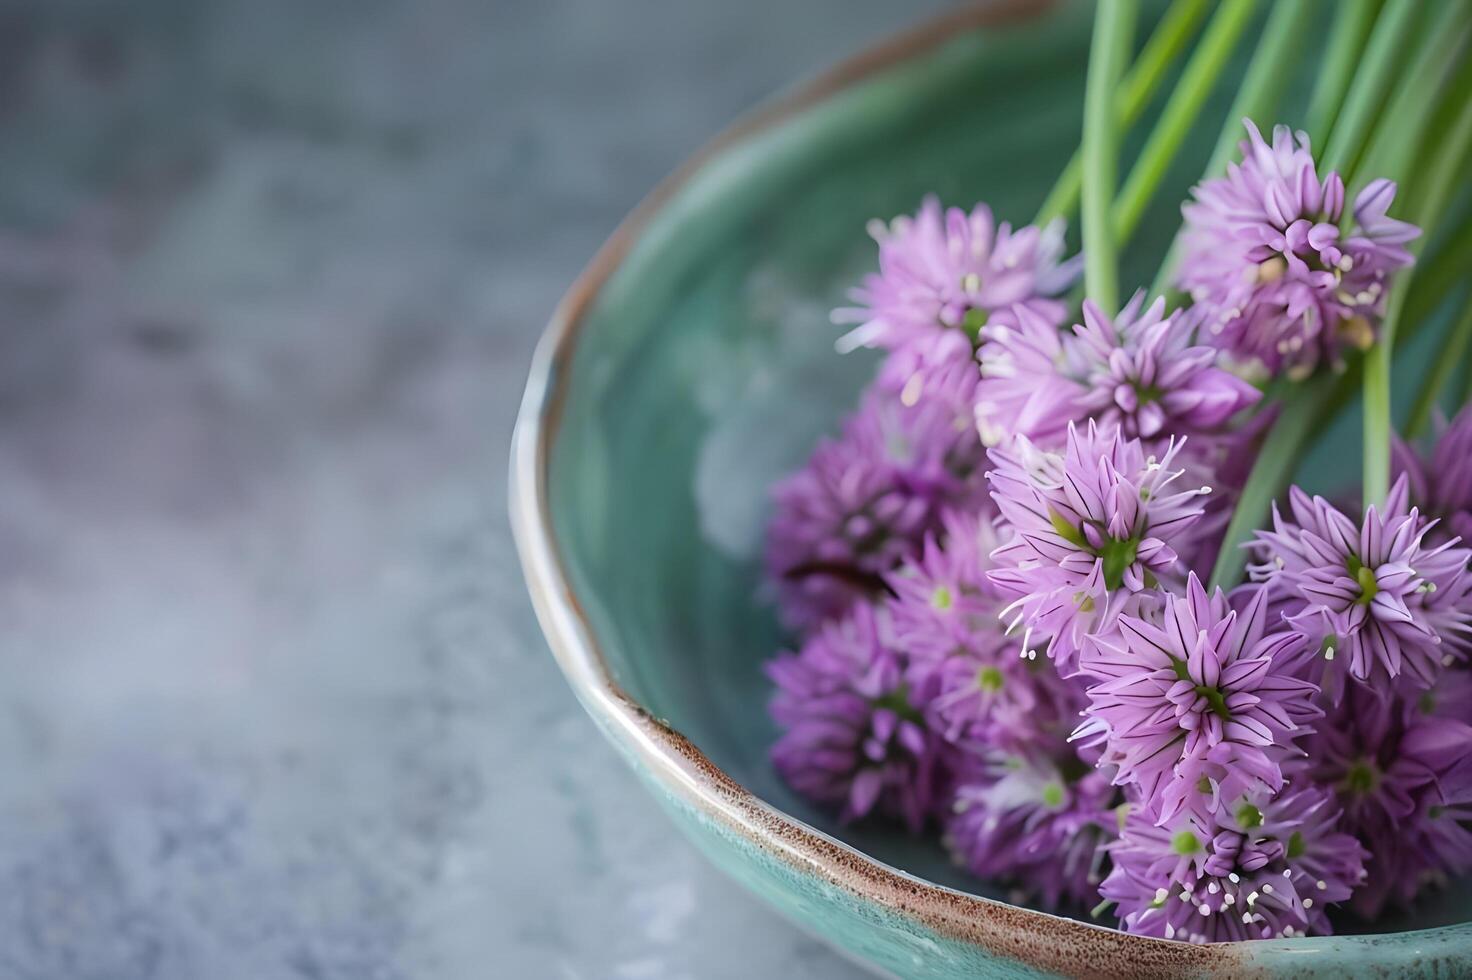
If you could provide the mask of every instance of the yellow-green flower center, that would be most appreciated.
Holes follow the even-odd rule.
[[[1372,569],[1366,566],[1355,556],[1351,555],[1348,560],[1347,565],[1350,576],[1354,578],[1360,587],[1361,592],[1354,602],[1361,605],[1369,605],[1379,592],[1378,582]]]
[[[1049,517],[1054,530],[1067,542],[1082,551],[1102,559],[1105,585],[1111,592],[1121,587],[1125,571],[1137,561],[1140,539],[1139,535],[1124,539],[1106,538],[1102,546],[1096,548],[1090,544],[1081,529],[1055,510],[1050,510]]]
[[[1379,784],[1379,774],[1374,764],[1366,759],[1361,759],[1352,764],[1347,771],[1342,785],[1345,790],[1356,795],[1364,795],[1373,792]]]
[[[1003,688],[1005,681],[1001,670],[995,666],[989,665],[980,668],[977,677],[978,686],[985,692],[994,693],[999,691]]]

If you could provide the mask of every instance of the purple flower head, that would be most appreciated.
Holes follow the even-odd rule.
[[[1105,727],[1105,758],[1118,766],[1117,783],[1136,785],[1141,797],[1154,803],[1160,820],[1169,821],[1186,809],[1210,814],[1226,799],[1283,788],[1282,760],[1296,753],[1292,743],[1321,712],[1314,703],[1319,687],[1300,677],[1307,654],[1304,635],[1287,629],[1269,632],[1266,591],[1260,589],[1240,613],[1230,609],[1221,589],[1210,597],[1192,572],[1183,596],[1166,595],[1163,612],[1156,620],[1121,614],[1115,634],[1098,638],[1083,667],[1101,682],[1089,689],[1090,721],[1080,728],[1083,735]]]
[[[982,438],[987,445],[999,445],[1016,435],[1045,446],[1062,445],[1070,424],[1084,415],[1079,402],[1086,367],[1078,344],[1060,330],[1060,318],[1047,318],[1029,309],[1018,306],[1013,322],[989,324],[982,332],[982,344],[978,352],[982,380],[978,387],[976,412]]]
[[[1335,791],[1344,811],[1344,827],[1366,843],[1372,856],[1364,886],[1354,895],[1354,909],[1369,918],[1378,914],[1389,901],[1409,902],[1428,878],[1438,872],[1472,870],[1472,842],[1458,823],[1468,816],[1467,805],[1472,796],[1467,750],[1472,741],[1472,727],[1455,719],[1422,711],[1418,705],[1355,685],[1305,743],[1310,776]]]
[[[1019,643],[1005,634],[997,614],[1003,602],[986,575],[999,538],[991,521],[963,511],[947,512],[944,537],[929,539],[921,555],[887,577],[894,596],[889,603],[896,645],[909,661],[906,673],[917,704],[923,705],[931,728],[949,741],[968,748],[1026,745],[1048,733],[1055,737],[1067,731],[1082,704],[1079,690],[1052,670],[1022,657]]]
[[[1163,581],[1179,580],[1177,547],[1189,542],[1189,531],[1202,512],[1201,498],[1210,488],[1174,489],[1180,471],[1172,468],[1178,446],[1170,443],[1159,459],[1146,453],[1138,439],[1123,439],[1117,428],[1103,429],[1091,421],[1084,430],[1070,426],[1064,454],[1045,453],[1020,437],[1009,450],[991,449],[995,469],[988,475],[999,511],[1014,530],[1014,537],[994,554],[997,565],[990,577],[1013,601],[1007,610],[1012,626],[1025,625],[1024,649],[1030,651],[1033,636],[1049,637],[1049,654],[1065,678],[1077,672],[1079,655],[1088,634],[1105,630],[1126,605]]]
[[[1403,476],[1394,486],[1384,508],[1370,507],[1360,528],[1322,497],[1310,498],[1295,486],[1290,491],[1291,522],[1274,507],[1274,530],[1257,532],[1258,545],[1266,560],[1252,567],[1253,577],[1304,606],[1290,621],[1307,635],[1331,637],[1328,656],[1344,655],[1351,676],[1386,692],[1400,676],[1423,689],[1433,683],[1445,660],[1465,650],[1472,607],[1467,598],[1472,589],[1466,568],[1471,552],[1445,544],[1430,548],[1423,542],[1430,526],[1408,503],[1408,484]]]
[[[1144,294],[1139,292],[1113,320],[1090,301],[1084,302],[1084,321],[1068,333],[1058,331],[1056,323],[1024,311],[1013,323],[989,325],[983,332],[977,414],[984,442],[994,445],[1017,433],[1044,445],[1062,444],[1069,422],[1091,418],[1105,427],[1120,427],[1127,437],[1140,437],[1152,445],[1165,437],[1216,431],[1240,411],[1256,402],[1261,395],[1253,386],[1216,366],[1219,353],[1212,347],[1192,346],[1196,316],[1188,311],[1165,315],[1163,298],[1144,309]]]
[[[1007,322],[1015,319],[1014,306],[1030,309],[1051,320],[1061,320],[1064,307],[1054,296],[1066,289],[1078,272],[1078,261],[1060,262],[1065,245],[1061,220],[1044,229],[1028,226],[1014,230],[1006,222],[997,225],[989,208],[979,204],[969,214],[960,208],[943,209],[936,198],[928,197],[915,217],[903,216],[888,224],[872,222],[869,230],[879,245],[879,273],[870,275],[852,295],[859,307],[835,311],[834,320],[860,324],[840,341],[840,350],[874,346],[891,352],[880,381],[891,387],[902,387],[915,373],[958,360],[970,361],[982,326],[992,321]]]
[[[880,596],[886,591],[882,576],[918,550],[927,532],[936,528],[944,505],[983,505],[986,499],[981,478],[982,447],[971,419],[975,372],[962,369],[938,374],[928,380],[922,397],[909,404],[889,392],[872,392],[838,438],[821,442],[804,468],[779,483],[774,490],[775,512],[768,529],[766,560],[785,622],[794,627],[809,627],[843,613],[855,600]]]
[[[1405,474],[1410,483],[1410,498],[1423,512],[1441,519],[1441,523],[1428,537],[1458,537],[1464,542],[1472,541],[1472,405],[1463,408],[1450,424],[1443,426],[1428,457],[1424,460],[1397,438],[1393,460],[1397,474]]]
[[[1135,934],[1202,943],[1331,933],[1326,906],[1347,900],[1364,875],[1364,850],[1356,839],[1338,828],[1339,812],[1331,794],[1312,786],[1270,795],[1237,798],[1209,820],[1185,813],[1162,825],[1144,806],[1131,808],[1120,838],[1110,849],[1114,867],[1099,891],[1115,904],[1124,929]]]
[[[1472,672],[1463,665],[1457,665],[1443,671],[1432,688],[1420,694],[1418,705],[1423,712],[1472,724]]]
[[[992,519],[967,510],[951,509],[942,515],[943,533],[928,537],[921,554],[887,576],[896,640],[911,659],[933,663],[960,649],[971,649],[988,645],[1001,636],[997,615],[1003,597],[986,575],[992,564],[991,554],[1002,541]]]
[[[873,812],[902,819],[913,832],[919,832],[934,804],[938,774],[939,744],[928,732],[904,682],[901,659],[894,653],[882,612],[869,604],[856,604],[846,618],[827,622],[794,654],[784,654],[767,664],[767,673],[777,687],[769,710],[783,733],[771,752],[778,773],[797,791],[819,803],[841,807],[842,820],[858,820]]]
[[[1097,900],[1105,846],[1116,833],[1116,792],[1106,775],[1081,761],[1061,742],[1051,754],[1043,749],[1046,741],[1018,754],[993,752],[975,760],[958,775],[945,834],[946,845],[958,861],[979,878],[1016,883],[1021,901],[1035,896],[1046,908],[1055,909],[1065,902],[1086,908]]]
[[[1395,194],[1394,182],[1375,179],[1358,194],[1349,215],[1345,214],[1345,187],[1338,172],[1319,178],[1306,135],[1277,126],[1270,147],[1252,122],[1244,119],[1249,139],[1241,144],[1243,161],[1229,166],[1227,176],[1206,181],[1193,189],[1193,201],[1184,205],[1184,254],[1178,282],[1206,315],[1206,335],[1241,360],[1257,360],[1272,374],[1307,375],[1321,360],[1338,361],[1341,344],[1368,347],[1381,314],[1391,273],[1412,261],[1403,245],[1419,235],[1417,227],[1386,216]]]
[[[1255,386],[1216,366],[1218,352],[1210,347],[1192,345],[1196,316],[1179,310],[1167,316],[1163,297],[1143,310],[1145,294],[1139,291],[1113,320],[1089,299],[1083,303],[1084,323],[1074,328],[1080,361],[1085,365],[1077,404],[1083,412],[1105,426],[1118,426],[1126,436],[1147,440],[1214,431],[1261,398]]]

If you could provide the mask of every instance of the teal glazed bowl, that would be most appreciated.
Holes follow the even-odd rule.
[[[532,597],[554,654],[582,704],[677,824],[715,863],[812,934],[881,970],[902,977],[1054,976],[1472,976],[1472,895],[1456,888],[1382,932],[1321,938],[1200,946],[1150,939],[1008,903],[1005,892],[956,872],[935,844],[869,825],[845,827],[786,788],[767,762],[773,740],[762,664],[784,640],[760,594],[760,546],[770,483],[797,465],[855,398],[875,364],[859,355],[836,357],[827,313],[874,260],[865,221],[913,210],[927,191],[955,204],[987,199],[1003,218],[1028,220],[1076,145],[1090,23],[1090,5],[1014,2],[965,11],[868,52],[738,124],[665,183],[618,230],[562,302],[536,355],[515,437],[512,480],[513,526]],[[1148,282],[1178,220],[1177,203],[1204,162],[1214,134],[1198,133],[1126,258],[1125,281]],[[1227,110],[1229,78],[1206,126],[1213,130]],[[1317,480],[1332,480],[1335,460],[1308,461]]]

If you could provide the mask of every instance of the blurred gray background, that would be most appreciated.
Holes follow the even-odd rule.
[[[0,2],[0,871],[0,978],[841,977],[854,970],[721,878],[669,826],[574,703],[549,657],[525,596],[505,519],[505,455],[530,349],[558,296],[624,212],[700,143],[757,100],[944,4],[848,0],[416,0],[75,1]]]

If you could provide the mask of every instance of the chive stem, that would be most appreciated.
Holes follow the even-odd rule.
[[[1246,554],[1242,547],[1265,522],[1271,504],[1280,490],[1289,480],[1298,462],[1303,448],[1321,416],[1322,406],[1333,394],[1337,378],[1333,374],[1322,373],[1316,377],[1293,387],[1282,400],[1280,413],[1264,441],[1248,480],[1236,504],[1212,572],[1211,587],[1232,588],[1240,579],[1246,563]]]
[[[1222,71],[1256,12],[1256,0],[1223,0],[1187,64],[1142,151],[1126,180],[1114,207],[1112,218],[1118,242],[1123,245],[1132,235],[1176,154],[1190,132]]]
[[[1324,141],[1328,139],[1368,39],[1370,30],[1379,12],[1381,0],[1340,0],[1333,30],[1329,40],[1326,55],[1310,99],[1306,128],[1316,141]]]
[[[1305,0],[1275,0],[1254,53],[1223,126],[1209,162],[1203,174],[1203,180],[1223,174],[1243,135],[1241,121],[1246,117],[1260,122],[1275,113],[1281,101],[1291,73],[1283,69],[1294,51],[1299,48],[1314,18],[1317,8]],[[1179,258],[1180,238],[1178,234],[1159,270],[1151,291],[1152,295],[1161,295],[1166,291]]]
[[[1121,131],[1125,131],[1137,121],[1157,91],[1168,70],[1183,51],[1207,12],[1207,0],[1174,0],[1161,19],[1134,63],[1122,81],[1115,107]],[[1038,213],[1035,223],[1041,226],[1059,217],[1065,217],[1079,205],[1082,180],[1082,148],[1074,153]]]
[[[1391,366],[1398,321],[1416,277],[1414,266],[1391,293],[1377,343],[1366,356],[1364,384],[1364,498],[1366,502],[1378,504],[1384,501],[1389,491],[1391,435],[1392,431]],[[1418,252],[1433,231],[1437,218],[1444,213],[1451,198],[1460,185],[1461,172],[1472,146],[1472,103],[1465,103],[1453,128],[1446,136],[1422,178],[1424,193],[1418,205],[1416,218],[1423,231],[1422,237],[1410,245],[1412,252]]]
[[[1386,99],[1400,63],[1401,55],[1410,45],[1410,37],[1421,10],[1419,0],[1388,0],[1376,21],[1367,46],[1353,74],[1353,80],[1346,95],[1331,136],[1320,158],[1320,171],[1337,170],[1342,174],[1353,170],[1373,123]]]
[[[1116,240],[1111,220],[1110,208],[1117,180],[1120,131],[1113,109],[1114,98],[1130,48],[1138,7],[1137,0],[1100,0],[1097,9],[1087,74],[1083,136],[1082,230],[1087,294],[1111,315],[1118,310],[1118,274]]]
[[[1360,178],[1388,177],[1404,182],[1420,146],[1428,123],[1439,103],[1434,96],[1455,64],[1468,32],[1467,27],[1472,0],[1449,0],[1441,9],[1439,18],[1421,35],[1411,56],[1406,70],[1397,84],[1377,122],[1374,134],[1352,174],[1344,174],[1346,184],[1366,182]]]

